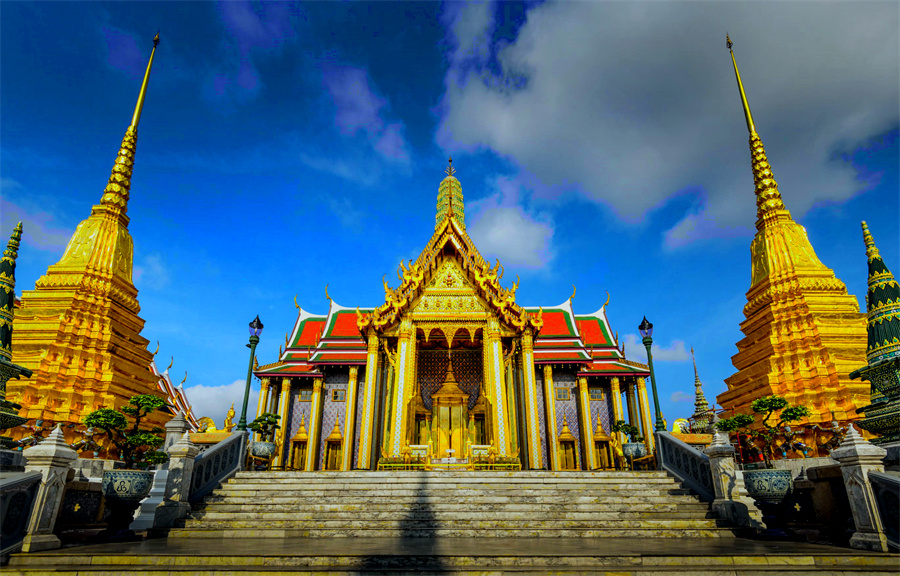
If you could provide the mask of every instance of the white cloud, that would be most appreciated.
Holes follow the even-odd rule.
[[[364,69],[344,66],[325,68],[323,75],[323,81],[335,106],[335,125],[344,136],[354,136],[362,131],[373,149],[386,159],[401,163],[407,163],[409,159],[408,147],[403,135],[405,128],[401,122],[387,122],[384,117],[386,111],[389,107],[386,99],[376,94],[372,87],[370,78]]]
[[[652,351],[654,362],[681,362],[689,360],[690,356],[685,346],[684,341],[678,340],[672,340],[668,347],[662,347],[659,343],[655,342],[652,346]],[[625,334],[625,341],[626,352],[628,359],[643,363],[647,363],[646,349],[640,337],[635,334]]]
[[[554,225],[550,215],[530,211],[523,207],[519,201],[521,184],[506,177],[498,177],[490,184],[497,190],[494,194],[483,199],[467,203],[467,230],[482,254],[488,259],[499,258],[505,266],[529,268],[541,268],[547,265],[555,256],[552,244]]]
[[[23,230],[22,243],[42,251],[61,252],[61,248],[65,247],[74,231],[60,228],[54,223],[57,217],[43,209],[26,201],[21,204],[14,203],[5,199],[10,193],[23,190],[22,185],[12,179],[2,178],[0,182],[0,234],[4,248],[13,229],[20,220],[23,224]]]
[[[161,253],[152,253],[143,257],[141,264],[134,267],[133,276],[135,284],[141,283],[140,288],[164,289],[168,285],[170,280],[168,270],[164,264]]]
[[[236,415],[234,419],[236,424],[240,417],[246,383],[246,379],[239,379],[231,383],[217,386],[196,385],[191,387],[185,386],[185,392],[194,414],[197,418],[208,416],[214,420],[217,427],[221,428],[228,410],[233,402]],[[252,421],[256,413],[257,400],[259,395],[258,384],[254,383],[251,387],[247,413],[247,422]]]
[[[677,391],[672,393],[670,397],[670,402],[686,402],[694,400],[694,396],[686,393],[682,391]]]
[[[872,184],[858,179],[849,163],[834,160],[835,151],[850,149],[900,122],[900,46],[897,3],[685,3],[568,2],[539,4],[531,9],[515,40],[486,46],[495,23],[482,5],[466,6],[447,20],[451,46],[456,46],[446,78],[437,142],[448,150],[488,148],[510,160],[543,185],[535,191],[550,194],[572,189],[597,202],[607,204],[625,220],[636,221],[678,193],[696,194],[697,203],[665,236],[665,247],[676,248],[702,238],[751,234],[756,215],[746,125],[723,32],[730,31],[755,121],[786,203],[795,216],[801,216],[816,203],[844,201]]]

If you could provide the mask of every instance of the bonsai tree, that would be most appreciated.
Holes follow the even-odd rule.
[[[752,429],[748,428],[756,421],[755,415],[745,414],[740,414],[718,421],[715,426],[720,430],[727,432],[743,432],[752,437],[762,440],[764,444],[763,456],[766,467],[770,467],[771,460],[774,456],[775,439],[784,425],[810,416],[810,410],[805,406],[791,406],[786,399],[780,396],[774,395],[754,400],[751,404],[751,408],[754,413],[762,416],[762,429]],[[773,422],[773,417],[778,418]]]
[[[644,438],[640,435],[640,431],[637,427],[627,423],[623,420],[617,420],[611,428],[612,433],[616,433],[620,432],[626,434],[630,442],[643,442]]]
[[[263,413],[248,425],[248,429],[260,435],[260,437],[266,441],[276,430],[281,428],[278,423],[280,416],[273,413]]]
[[[84,425],[103,432],[118,451],[118,457],[124,461],[125,469],[133,469],[137,466],[144,467],[168,461],[168,454],[157,449],[164,444],[164,438],[157,435],[166,432],[163,428],[156,426],[150,429],[142,429],[141,425],[146,416],[167,406],[166,400],[152,395],[141,394],[133,397],[118,410],[110,408],[101,408],[93,411],[84,418]],[[134,420],[130,427],[127,415]]]

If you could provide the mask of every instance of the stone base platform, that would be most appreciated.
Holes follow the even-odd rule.
[[[896,576],[900,555],[872,553],[812,544],[771,542],[731,538],[628,539],[608,538],[480,538],[428,539],[424,538],[256,539],[153,539],[137,543],[96,545],[46,552],[14,555],[3,571],[4,576],[114,576],[182,576],[208,574],[223,576],[259,574],[269,576],[379,574],[403,573],[478,576],[555,574],[562,575],[659,576],[677,574],[703,576],[839,574],[843,575]]]

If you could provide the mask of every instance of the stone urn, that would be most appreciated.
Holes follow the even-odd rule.
[[[641,442],[628,442],[623,444],[622,450],[625,457],[632,461],[635,459],[643,457],[647,455],[646,445]]]
[[[272,442],[255,441],[251,443],[250,450],[251,455],[260,459],[268,459],[272,458],[276,451],[276,443]]]
[[[124,540],[135,538],[135,533],[128,528],[134,518],[134,514],[141,502],[150,492],[155,472],[138,470],[107,470],[103,472],[101,489],[109,515],[107,519],[107,528],[97,536],[101,539]]]
[[[743,472],[745,486],[748,493],[755,501],[773,504],[780,504],[792,489],[792,471],[782,469],[764,469],[762,470],[747,470]]]

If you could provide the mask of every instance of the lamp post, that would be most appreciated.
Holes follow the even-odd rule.
[[[665,425],[660,410],[658,394],[653,366],[651,349],[653,325],[644,317],[642,322],[638,327],[642,337],[642,341],[646,348],[651,380],[651,384],[653,392],[656,417],[655,430],[658,432],[665,432]]]
[[[249,398],[254,357],[255,355],[255,349],[259,341],[259,337],[264,326],[257,315],[255,319],[249,324],[250,337],[248,346],[251,350],[250,359],[248,369],[243,405],[241,415],[237,425],[237,429],[242,431],[246,430],[247,426],[246,416]]]

